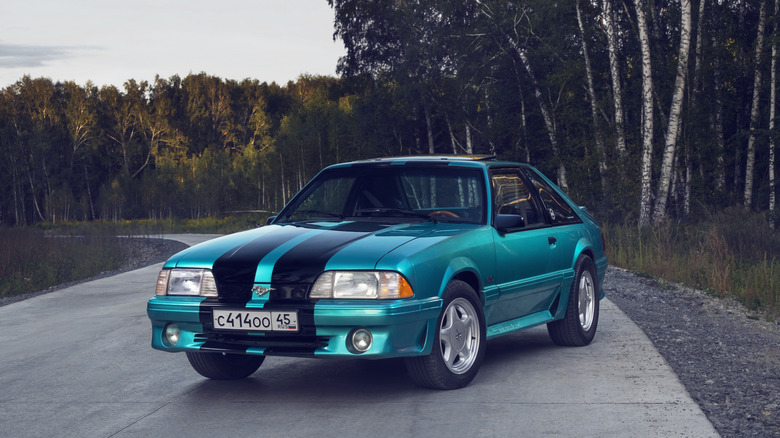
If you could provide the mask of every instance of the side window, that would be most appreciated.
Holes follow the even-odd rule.
[[[526,226],[531,226],[537,224],[544,223],[544,219],[536,207],[530,191],[526,185],[517,173],[507,172],[509,173],[497,173],[492,176],[493,191],[495,195],[494,200],[497,214],[513,214],[523,216]]]
[[[574,212],[572,208],[564,199],[533,171],[528,170],[524,170],[525,174],[531,182],[538,193],[540,198],[554,225],[561,225],[581,222],[579,218]]]

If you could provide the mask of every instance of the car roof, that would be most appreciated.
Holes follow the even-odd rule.
[[[527,164],[504,161],[497,161],[495,155],[417,155],[413,156],[405,156],[387,157],[368,159],[342,163],[329,166],[329,168],[360,166],[371,166],[402,165],[412,163],[440,165],[462,164],[479,167],[484,167],[498,165],[525,165]]]

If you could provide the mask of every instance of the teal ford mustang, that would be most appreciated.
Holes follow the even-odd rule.
[[[147,312],[153,326],[152,347],[169,352],[185,352],[195,371],[214,380],[245,378],[256,371],[267,355],[380,359],[404,356],[411,379],[425,387],[444,389],[462,388],[475,378],[490,338],[546,323],[551,339],[558,345],[581,346],[591,343],[596,331],[606,263],[603,236],[595,220],[530,165],[496,161],[490,157],[426,157],[380,159],[333,165],[320,172],[268,225],[205,242],[174,255],[166,262],[158,278],[155,295],[148,303]]]

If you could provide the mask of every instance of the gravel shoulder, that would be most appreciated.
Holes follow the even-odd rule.
[[[643,330],[676,373],[692,397],[698,404],[721,435],[725,437],[780,437],[780,322],[770,322],[748,311],[732,299],[716,298],[698,290],[638,275],[622,269],[609,267],[604,285],[605,294]]]

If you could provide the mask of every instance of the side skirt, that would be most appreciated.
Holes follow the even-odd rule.
[[[486,338],[489,339],[509,333],[547,323],[554,319],[553,315],[547,310],[529,315],[511,320],[492,325],[487,328]]]

